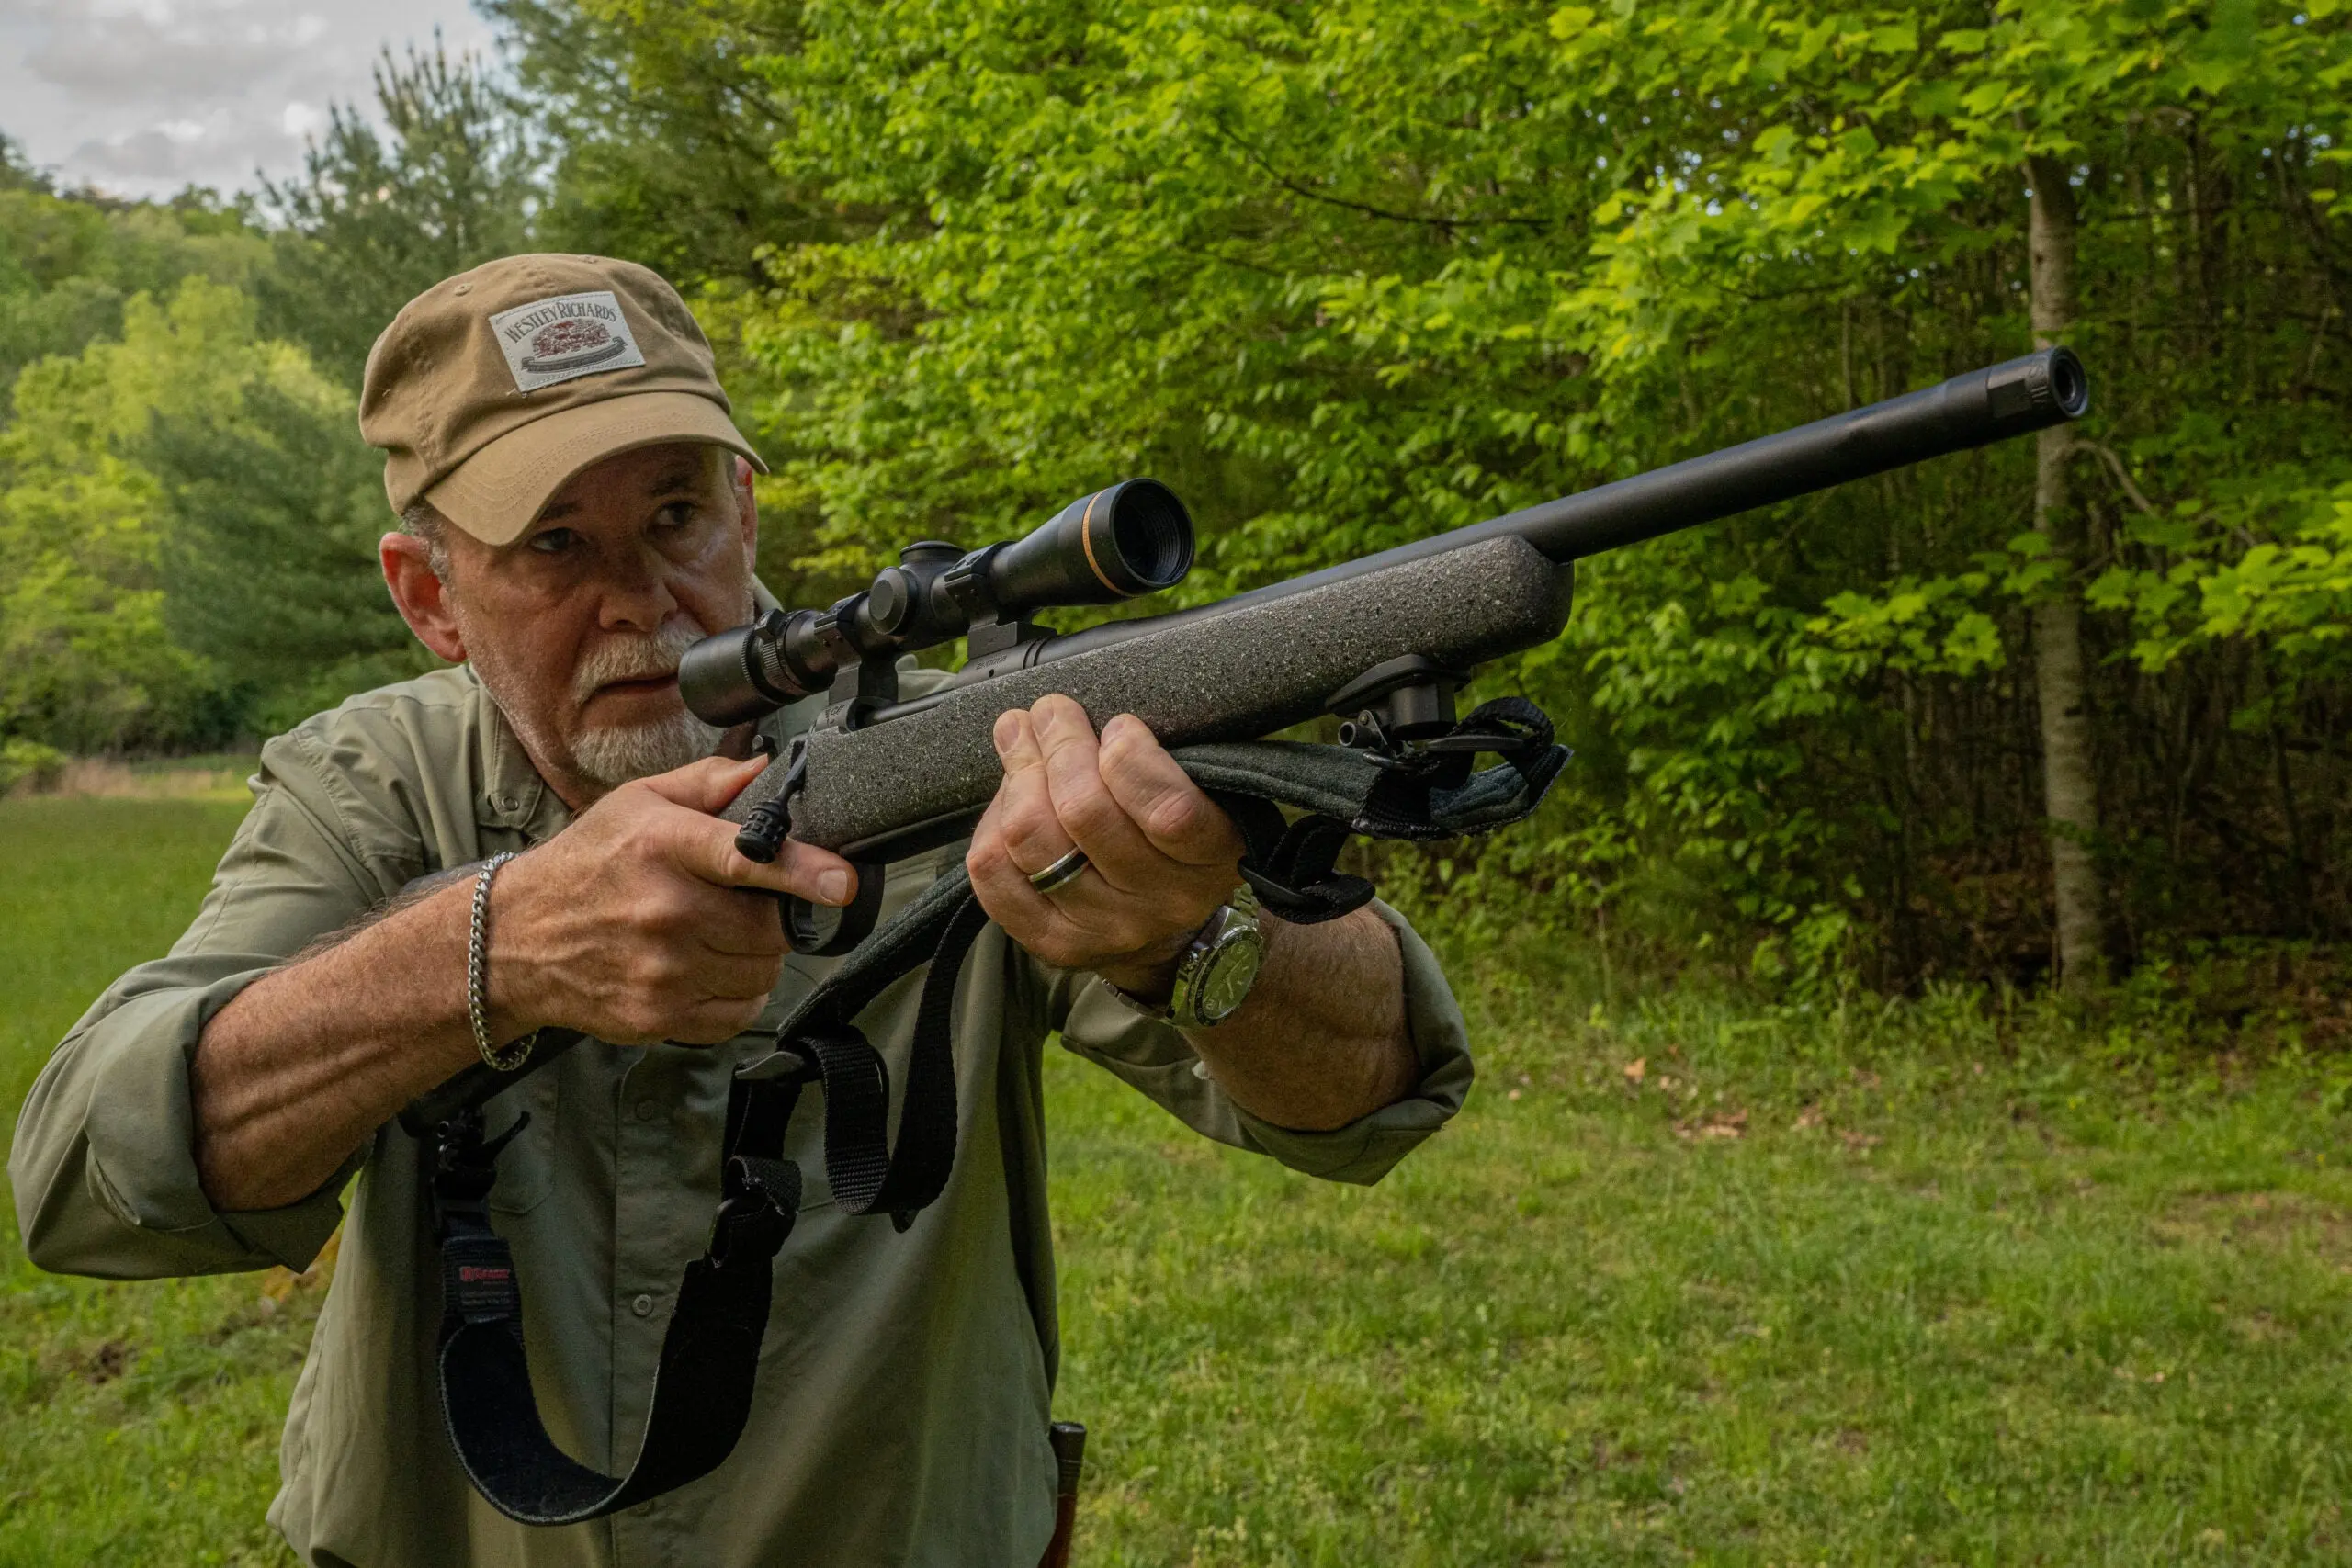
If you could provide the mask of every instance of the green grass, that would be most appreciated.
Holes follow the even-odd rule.
[[[1374,1190],[1329,1188],[1203,1144],[1111,1081],[1055,1053],[1049,1073],[1067,1351],[1060,1410],[1094,1428],[1080,1564],[2335,1562],[2352,1560],[2341,1504],[2352,1467],[2352,1206],[2336,1064],[2285,1045],[2223,1053],[2154,1006],[2071,1022],[2047,1009],[1949,992],[1920,1002],[1757,1013],[1683,995],[1603,1018],[1548,969],[1495,963],[1473,998],[1486,1073],[1464,1118]],[[275,1561],[259,1517],[275,1482],[275,1432],[316,1292],[268,1308],[255,1279],[117,1287],[50,1280],[26,1267],[12,1240],[0,1264],[0,1562]],[[0,803],[0,1090],[13,1106],[53,1040],[114,973],[179,931],[236,808],[172,801]]]
[[[255,1275],[119,1286],[43,1275],[24,1259],[10,1206],[0,1247],[0,1564],[290,1562],[261,1517],[275,1488],[277,1432],[316,1306],[315,1292],[293,1292],[281,1308]],[[36,798],[0,802],[0,1108],[10,1120],[55,1042],[122,968],[164,951],[187,925],[243,807],[218,802]]]

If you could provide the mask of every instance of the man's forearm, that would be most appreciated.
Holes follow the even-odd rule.
[[[1346,1125],[1411,1093],[1419,1072],[1407,1026],[1401,953],[1393,930],[1368,908],[1334,921],[1299,926],[1264,917],[1269,946],[1260,977],[1245,1003],[1215,1029],[1185,1032],[1211,1075],[1240,1106],[1268,1122],[1302,1131],[1325,1131]]]
[[[464,1006],[469,887],[446,888],[251,985],[210,1020],[198,1043],[191,1072],[198,1168],[208,1197],[225,1213],[251,1212],[285,1206],[314,1191],[358,1145],[412,1099],[464,1068],[476,1055]]]

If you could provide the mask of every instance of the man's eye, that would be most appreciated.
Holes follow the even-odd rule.
[[[548,555],[559,555],[568,553],[577,545],[578,536],[575,531],[566,528],[551,528],[536,535],[530,539],[528,547],[537,552]]]
[[[674,528],[684,527],[695,520],[695,509],[693,503],[688,502],[675,502],[663,506],[656,514],[657,525],[664,527]]]

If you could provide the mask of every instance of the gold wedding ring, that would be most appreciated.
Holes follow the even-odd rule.
[[[1090,863],[1088,856],[1082,849],[1075,848],[1043,869],[1028,875],[1029,884],[1040,893],[1050,894],[1069,885],[1084,873]]]

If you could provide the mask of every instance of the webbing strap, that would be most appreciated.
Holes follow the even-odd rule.
[[[963,959],[988,919],[960,867],[944,880],[962,883],[963,897],[948,906],[930,953],[912,953],[914,962],[930,964],[918,1010],[897,1144],[888,1142],[888,1076],[884,1061],[837,1000],[786,1029],[795,1044],[813,1054],[826,1087],[826,1168],[835,1205],[849,1214],[888,1213],[900,1233],[943,1191],[951,1171],[958,1131],[952,1043],[953,998]]]

